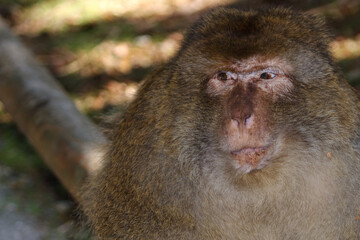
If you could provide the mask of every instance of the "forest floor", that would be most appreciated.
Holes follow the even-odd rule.
[[[62,240],[68,239],[67,235],[74,226],[73,222],[69,220],[59,225],[61,216],[67,215],[72,205],[72,201],[65,201],[55,200],[51,193],[43,189],[42,193],[45,196],[40,196],[36,199],[33,194],[38,191],[33,189],[36,185],[31,177],[24,173],[17,173],[10,168],[4,165],[0,167],[0,239],[13,240],[32,240],[47,239]]]

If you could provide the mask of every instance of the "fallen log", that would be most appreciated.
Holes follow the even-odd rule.
[[[57,177],[74,197],[78,198],[79,189],[85,177],[97,169],[102,153],[102,147],[106,142],[105,137],[89,119],[78,111],[70,98],[47,70],[43,68],[35,58],[9,29],[0,18],[0,100],[15,122]]]

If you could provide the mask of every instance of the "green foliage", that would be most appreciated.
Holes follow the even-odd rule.
[[[71,51],[76,52],[80,50],[85,51],[90,50],[105,40],[129,41],[136,37],[136,33],[133,26],[129,24],[124,23],[120,23],[117,25],[105,23],[93,24],[88,24],[84,26],[78,27],[62,34],[55,35],[54,39],[54,43],[56,47],[60,47],[65,48]],[[112,31],[112,34],[108,33]]]
[[[45,165],[41,159],[27,141],[24,141],[24,137],[19,131],[14,124],[6,124],[2,123],[0,126],[0,164],[6,165],[16,170],[27,172],[33,169],[44,169]]]

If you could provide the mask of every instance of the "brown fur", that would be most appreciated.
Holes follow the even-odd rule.
[[[100,239],[321,239],[360,239],[360,201],[359,111],[356,97],[333,63],[328,51],[329,38],[321,20],[315,17],[285,9],[266,9],[244,11],[234,8],[217,8],[201,18],[188,32],[179,52],[170,62],[147,78],[139,91],[138,96],[114,126],[111,145],[104,161],[104,166],[85,188],[83,201],[84,209]],[[273,147],[266,151],[267,165],[260,169],[245,173],[235,168],[230,157],[224,150],[229,144],[223,143],[238,137],[224,130],[228,112],[233,113],[235,107],[228,108],[226,102],[233,104],[236,99],[245,111],[259,113],[253,123],[260,127],[249,138],[257,143],[267,136],[273,141]],[[213,84],[208,80],[220,69],[241,69],[246,73],[246,66],[241,67],[242,61],[254,58],[254,63],[249,65],[257,67],[265,61],[274,61],[287,67],[285,76],[291,85],[280,85],[271,91],[266,88],[258,89],[242,101],[239,97],[242,91],[239,87],[238,95],[226,94],[217,83]],[[249,159],[252,166],[257,166],[259,160]]]

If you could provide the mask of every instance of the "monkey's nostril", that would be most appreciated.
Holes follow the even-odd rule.
[[[251,127],[251,126],[253,123],[254,117],[252,113],[250,116],[249,114],[249,116],[245,118],[245,122],[244,123],[247,128]]]
[[[237,119],[233,118],[231,120],[233,125],[236,127],[239,127],[239,121]]]

